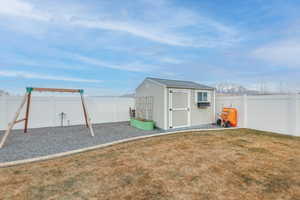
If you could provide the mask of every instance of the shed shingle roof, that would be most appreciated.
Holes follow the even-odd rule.
[[[191,89],[201,89],[212,90],[215,88],[211,87],[201,84],[199,84],[195,82],[190,81],[174,80],[162,79],[149,77],[145,79],[148,79],[164,85],[167,87],[174,88]]]

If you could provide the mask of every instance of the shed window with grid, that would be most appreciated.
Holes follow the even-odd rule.
[[[207,102],[208,100],[208,92],[197,92],[197,102]]]

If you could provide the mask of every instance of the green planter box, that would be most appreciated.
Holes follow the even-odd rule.
[[[136,128],[143,130],[147,130],[149,131],[154,129],[154,122],[152,121],[143,121],[136,119],[132,119],[134,118],[130,119],[130,125]]]

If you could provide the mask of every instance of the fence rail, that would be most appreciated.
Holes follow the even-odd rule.
[[[252,96],[242,96],[226,97],[220,96],[216,98],[216,111],[220,112],[223,107],[234,107],[238,109],[238,118],[240,127],[269,131],[291,135],[300,136],[300,95],[292,94],[294,95],[274,95]]]
[[[223,107],[234,107],[238,109],[238,121],[240,127],[250,128],[293,135],[300,136],[300,95],[267,95],[263,96],[216,96],[216,112],[220,112]],[[81,103],[79,97],[42,97],[38,96],[32,98],[32,104],[30,111],[29,127],[32,128],[57,126],[61,126],[61,114],[64,113],[63,125],[71,125],[84,124],[84,118]],[[109,97],[86,97],[86,101],[91,118],[93,123],[99,123],[125,121],[129,120],[129,108],[135,106],[135,102],[134,98]],[[10,96],[0,97],[0,130],[4,130],[7,126],[21,101],[22,97]],[[153,98],[148,98],[136,99],[136,107],[140,107],[140,113],[137,113],[137,116],[145,119],[152,119],[153,105]],[[15,128],[18,129],[23,128],[23,123],[18,123]],[[20,116],[24,116],[24,109]]]
[[[62,122],[62,113],[64,113],[63,124],[66,125],[72,125],[85,124],[83,112],[80,97],[50,97],[32,96],[32,103],[30,109],[29,128],[60,126]],[[86,97],[86,103],[93,123],[117,122],[129,120],[128,108],[134,106],[134,98],[112,97]],[[7,125],[12,119],[15,112],[21,101],[22,97],[16,96],[2,96],[0,99],[0,130],[6,129]],[[23,128],[23,123],[20,123],[15,126],[15,129]],[[20,116],[24,116],[25,109],[21,112]]]

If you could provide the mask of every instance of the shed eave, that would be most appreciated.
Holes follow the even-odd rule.
[[[185,89],[200,90],[206,90],[213,91],[216,89],[214,88],[202,88],[188,87],[180,87],[170,86],[166,86],[167,88],[174,89]]]

